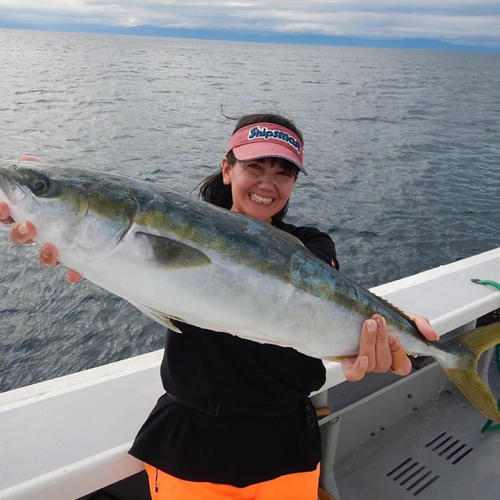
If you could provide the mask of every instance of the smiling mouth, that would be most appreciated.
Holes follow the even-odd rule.
[[[274,198],[268,198],[262,197],[254,193],[250,193],[250,195],[249,196],[251,200],[257,203],[262,204],[268,205],[272,203],[274,200]]]

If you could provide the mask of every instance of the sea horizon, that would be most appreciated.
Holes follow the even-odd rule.
[[[348,47],[445,51],[472,52],[500,53],[500,46],[490,46],[449,42],[438,39],[422,38],[386,38],[374,39],[359,37],[336,36],[309,34],[293,34],[238,32],[223,30],[177,28],[165,28],[147,25],[129,26],[116,26],[93,24],[31,24],[2,22],[0,19],[0,29],[25,30],[68,33],[83,33],[107,35],[140,36],[158,38],[189,39],[197,40],[279,44],[293,45],[316,46]]]

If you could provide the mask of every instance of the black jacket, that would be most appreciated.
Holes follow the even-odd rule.
[[[322,361],[302,354],[293,349],[249,341],[225,333],[209,331],[189,325],[179,323],[182,335],[168,330],[164,357],[161,367],[161,377],[166,392],[184,398],[188,401],[218,403],[222,409],[220,416],[211,416],[189,406],[175,402],[166,394],[162,396],[138,434],[130,453],[141,460],[167,473],[186,480],[219,483],[242,487],[272,479],[285,474],[314,470],[321,459],[321,444],[318,425],[308,395],[325,383],[325,371]],[[273,225],[299,238],[308,249],[320,259],[338,268],[334,243],[328,235],[310,227],[298,227],[278,221]]]

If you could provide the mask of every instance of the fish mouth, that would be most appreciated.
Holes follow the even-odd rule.
[[[21,185],[11,178],[13,173],[17,171],[18,164],[14,164],[9,168],[0,168],[0,193],[3,193],[5,200],[9,202],[14,205],[19,204],[26,195],[26,191],[22,189]]]
[[[10,187],[12,182],[8,180],[6,176],[3,172],[0,172],[0,191],[2,191],[7,199],[11,202],[10,197],[11,191]]]

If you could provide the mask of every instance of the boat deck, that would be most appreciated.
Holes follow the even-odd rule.
[[[312,397],[316,406],[330,405],[335,413],[320,421],[323,437],[322,483],[337,500],[357,500],[367,493],[367,498],[388,500],[408,497],[492,500],[500,497],[499,472],[500,432],[480,433],[485,420],[447,380],[440,368],[434,363],[417,370],[403,379],[390,374],[368,376],[357,384],[346,383],[338,363],[326,363],[327,379],[324,387]],[[136,500],[148,497],[142,464],[127,453],[135,434],[162,392],[159,371],[162,352],[154,352],[134,358],[0,394],[0,500],[73,500],[77,498]],[[379,287],[371,290],[397,306],[429,317],[440,334],[451,334],[472,329],[478,318],[500,308],[500,292],[492,288],[471,284],[471,278],[500,280],[500,248]],[[499,398],[498,378],[492,388]]]
[[[358,392],[359,402],[350,403],[322,421],[322,430],[327,426],[340,427],[333,437],[334,442],[325,443],[327,452],[334,451],[334,463],[328,473],[335,478],[334,500],[356,500],[362,498],[381,500],[403,500],[418,497],[423,500],[439,500],[451,498],[458,500],[482,499],[492,500],[500,497],[500,426],[491,426],[489,432],[481,433],[487,421],[448,380],[436,363],[433,362],[404,380],[387,375],[382,383],[377,375],[367,385],[379,384],[379,389],[365,398],[365,390]],[[143,472],[77,500],[149,500],[147,478]],[[500,374],[495,357],[490,357],[488,374],[492,392],[500,398]],[[330,390],[330,406],[335,407],[349,383],[343,383]],[[394,424],[390,422],[406,411],[406,416]],[[429,394],[435,394],[430,400],[426,401]]]
[[[370,437],[360,446],[352,450],[335,464],[335,475],[340,499],[351,499],[368,498],[390,500],[402,500],[417,497],[428,500],[452,499],[456,500],[485,499],[491,500],[500,498],[500,428],[482,434],[481,431],[487,421],[450,382],[445,381],[439,395],[421,406],[416,403],[413,412],[395,424],[387,428],[377,420],[370,430]],[[500,374],[493,359],[489,369],[491,390],[500,398]],[[359,409],[366,415],[375,409],[370,400]],[[349,412],[343,417],[349,419]],[[438,381],[441,374],[436,374]],[[431,367],[430,372],[436,371]]]

